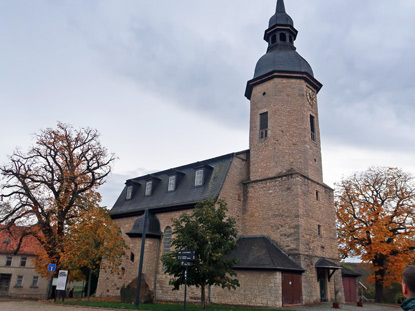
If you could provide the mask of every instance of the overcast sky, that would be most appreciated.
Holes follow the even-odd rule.
[[[100,130],[102,143],[119,157],[106,185],[102,188],[103,204],[111,207],[121,191],[126,179],[238,151],[248,149],[249,102],[244,96],[246,82],[252,78],[256,62],[267,51],[263,35],[269,19],[275,12],[276,0],[212,0],[206,1],[184,0],[166,1],[122,0],[0,0],[0,86],[1,122],[0,163],[4,164],[17,145],[26,151],[33,143],[32,134],[44,128],[56,126],[57,121],[71,124],[75,127],[91,127]],[[400,167],[409,173],[415,174],[415,56],[415,0],[285,0],[286,9],[299,33],[295,43],[297,50],[312,66],[315,77],[324,85],[318,96],[323,160],[324,181],[330,186],[355,171],[364,170],[373,165]]]

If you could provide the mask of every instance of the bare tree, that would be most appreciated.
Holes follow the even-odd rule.
[[[17,149],[9,158],[9,163],[0,167],[0,174],[4,177],[2,186],[4,198],[8,203],[0,206],[0,224],[4,224],[6,229],[16,224],[23,224],[32,229],[24,234],[33,234],[40,243],[48,259],[59,266],[61,255],[64,251],[62,243],[68,226],[79,217],[80,212],[91,206],[95,206],[101,199],[96,189],[105,182],[106,178],[111,171],[111,166],[115,158],[114,154],[109,154],[99,141],[99,134],[96,130],[88,128],[75,129],[71,126],[59,122],[56,129],[48,128],[35,135],[35,143],[26,154]]]

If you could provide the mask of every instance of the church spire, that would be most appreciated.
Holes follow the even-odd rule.
[[[294,25],[292,18],[286,13],[284,1],[282,0],[278,0],[277,2],[276,11],[269,21],[269,29],[273,28],[278,25],[286,25],[293,28],[295,32]]]
[[[285,8],[284,1],[282,0],[278,0],[277,3],[276,13],[286,13]]]
[[[277,71],[286,73],[287,72],[302,74],[307,74],[313,78],[313,72],[311,67],[305,59],[298,54],[294,43],[297,37],[298,32],[294,27],[294,23],[291,17],[286,12],[284,0],[277,0],[275,14],[270,18],[268,27],[265,31],[264,35],[264,39],[268,44],[266,54],[259,59],[255,68],[254,78],[251,82],[258,78],[262,78],[267,75],[273,74]],[[248,83],[246,91],[246,96],[250,99],[253,84]],[[316,89],[320,89],[321,85],[316,79]]]

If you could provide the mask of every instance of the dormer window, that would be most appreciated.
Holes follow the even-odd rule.
[[[150,196],[152,192],[152,181],[147,181],[146,184],[145,192],[145,196]]]
[[[202,186],[203,184],[204,174],[204,170],[202,169],[198,169],[197,171],[196,169],[195,176],[195,186]]]
[[[126,196],[125,198],[126,200],[130,200],[132,198],[133,186],[131,185],[132,186],[127,186]]]
[[[170,192],[175,191],[176,187],[176,175],[171,175],[170,177],[169,175],[168,184],[168,191]]]

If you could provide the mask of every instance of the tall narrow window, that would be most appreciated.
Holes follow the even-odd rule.
[[[312,141],[316,141],[315,124],[315,117],[311,115],[310,116],[310,125],[311,135],[311,139]]]
[[[171,227],[166,227],[164,234],[163,255],[164,254],[166,254],[170,252],[171,246],[172,231]]]
[[[169,253],[171,249],[171,245],[172,231],[171,227],[166,227],[164,234],[163,255]],[[167,271],[166,270],[166,268],[163,264],[163,272]]]
[[[126,196],[126,200],[130,200],[132,197],[133,186],[128,186],[127,189]]]
[[[203,184],[203,179],[204,175],[203,173],[203,169],[202,169],[195,171],[195,186],[202,186]]]
[[[271,44],[275,44],[276,42],[276,35],[273,35],[271,38]]]
[[[318,235],[321,236],[321,225],[318,225]]]
[[[12,262],[12,256],[7,256],[6,259],[6,264],[4,265],[8,266],[11,266]]]
[[[20,266],[25,267],[26,266],[27,258],[28,257],[21,257],[21,259]]]
[[[23,277],[22,275],[18,275],[16,281],[15,287],[22,287],[23,285]]]
[[[170,177],[169,175],[168,186],[168,191],[170,192],[175,191],[176,185],[176,175],[171,175]]]
[[[316,194],[316,200],[319,201],[319,191],[316,191],[315,196]]]
[[[260,139],[263,139],[267,137],[268,135],[268,112],[265,112],[260,114],[260,123],[259,128],[260,132],[259,135]]]
[[[33,288],[37,288],[38,286],[39,276],[33,276],[32,283],[31,287]]]
[[[287,37],[285,33],[281,33],[280,36],[280,41],[282,42],[286,42],[287,41]]]
[[[152,181],[147,181],[146,186],[145,192],[145,196],[150,196],[152,191]]]

